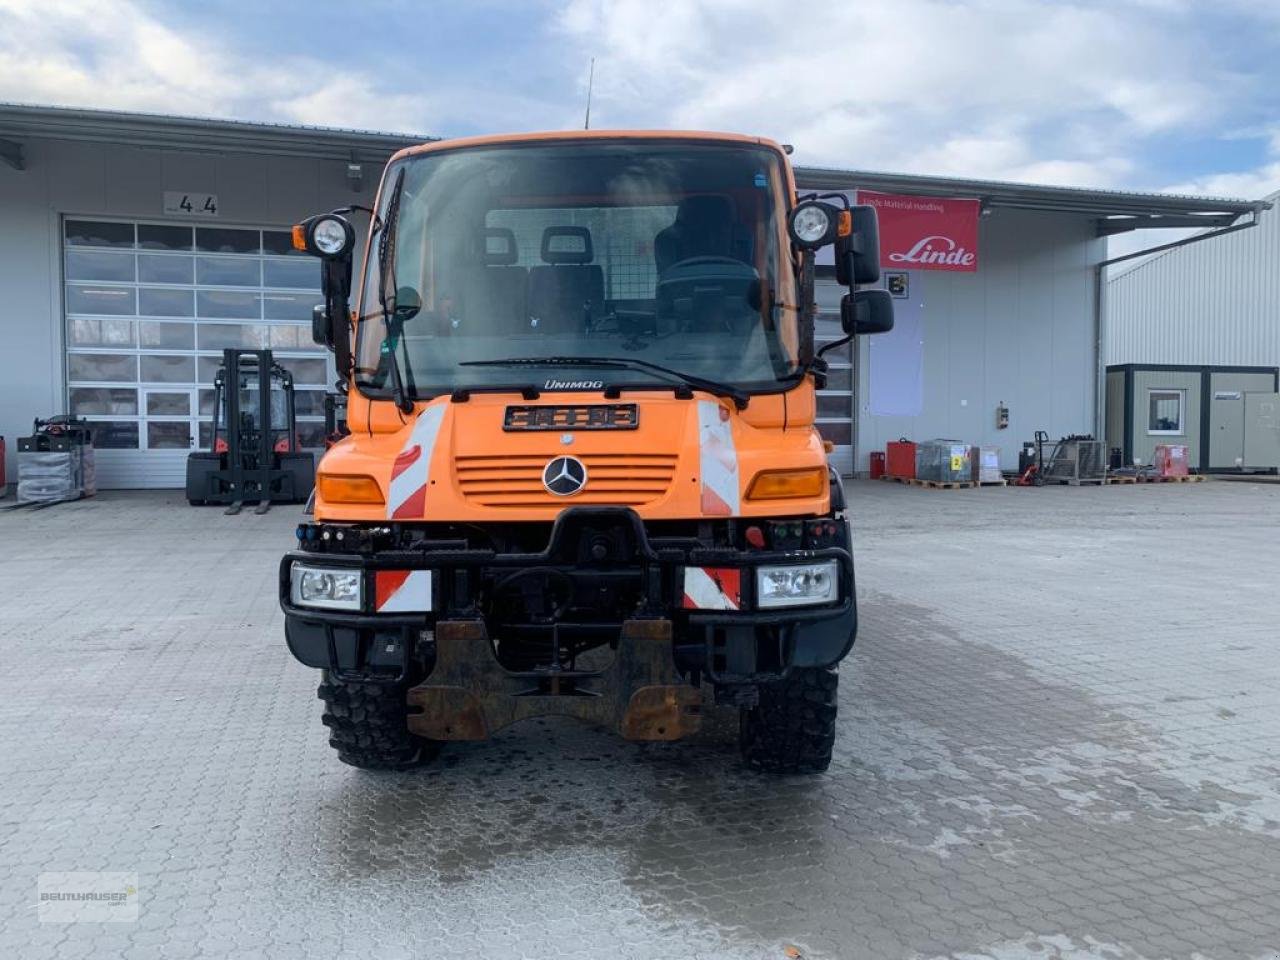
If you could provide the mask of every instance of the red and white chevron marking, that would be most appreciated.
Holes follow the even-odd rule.
[[[394,463],[387,500],[387,515],[389,519],[420,520],[425,516],[426,494],[430,479],[430,464],[446,407],[442,405],[429,407],[419,416],[404,447]]]
[[[700,456],[701,508],[703,514],[713,516],[734,516],[740,512],[740,495],[738,458],[734,442],[729,412],[719,402],[700,400],[697,405]]]
[[[432,589],[431,570],[380,570],[375,572],[375,613],[405,613],[428,612],[432,610]]]
[[[684,571],[684,585],[682,607],[686,609],[711,610],[739,610],[741,606],[741,570],[737,568],[686,567]]]

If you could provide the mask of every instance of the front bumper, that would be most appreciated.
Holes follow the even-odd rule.
[[[453,623],[483,622],[479,590],[486,576],[527,570],[562,576],[595,568],[582,560],[578,540],[585,523],[597,531],[602,523],[615,523],[628,532],[629,556],[609,559],[609,571],[642,584],[640,607],[618,618],[620,641],[626,642],[626,621],[667,621],[677,668],[696,671],[719,683],[747,683],[776,678],[795,666],[831,666],[845,657],[854,642],[857,622],[852,555],[841,547],[784,551],[746,551],[699,548],[654,550],[638,516],[627,508],[578,508],[567,509],[555,523],[546,549],[538,553],[502,553],[479,549],[425,549],[348,553],[298,549],[283,556],[279,569],[279,597],[286,619],[286,638],[291,652],[302,664],[331,671],[340,678],[400,682],[410,676],[414,662],[433,668],[439,631]],[[834,559],[839,572],[837,601],[821,606],[760,609],[756,606],[754,569],[761,566],[808,563]],[[293,562],[359,570],[364,580],[364,608],[357,613],[294,605],[289,589]],[[374,579],[379,571],[431,571],[431,611],[407,614],[374,612]],[[687,568],[739,571],[736,609],[689,609],[685,590]],[[776,637],[777,651],[763,668],[747,648],[764,635]],[[565,623],[558,628],[569,631],[580,625]]]

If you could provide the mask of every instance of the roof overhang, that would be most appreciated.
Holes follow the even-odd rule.
[[[380,164],[404,148],[435,141],[439,138],[410,134],[48,106],[0,103],[0,162],[21,171],[25,165],[23,139],[38,138],[119,143],[163,149],[298,156]],[[926,196],[978,198],[987,209],[1003,207],[1076,215],[1095,219],[1100,237],[1140,228],[1169,227],[1214,229],[1229,226],[1246,214],[1257,215],[1272,204],[1262,201],[1099,190],[994,181],[797,166],[795,179],[802,190],[846,191],[858,188]]]
[[[796,168],[797,183],[805,190],[846,191],[857,188],[893,193],[930,196],[978,198],[988,210],[999,207],[1078,215],[1097,220],[1098,235],[1105,236],[1142,228],[1186,227],[1211,229],[1229,226],[1245,214],[1255,214],[1271,206],[1265,201],[1117,191],[980,180],[806,167]]]
[[[297,126],[190,117],[0,103],[0,160],[10,162],[16,146],[18,164],[22,163],[21,140],[29,138],[125,143],[134,146],[214,152],[283,155],[335,160],[381,162],[400,149],[435,138],[421,136],[312,126]]]

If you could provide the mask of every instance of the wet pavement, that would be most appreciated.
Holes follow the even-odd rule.
[[[342,766],[326,745],[314,673],[288,658],[275,599],[274,568],[298,515],[295,507],[233,517],[189,508],[174,494],[108,494],[89,502],[0,515],[0,732],[0,957],[750,958],[867,957],[1259,958],[1280,956],[1280,599],[1272,556],[1280,539],[1280,487],[1247,483],[935,492],[863,481],[851,488],[863,626],[855,654],[842,671],[838,754],[828,775],[782,779],[752,774],[738,765],[735,716],[718,710],[697,741],[639,746],[563,721],[536,721],[507,730],[489,743],[450,746],[434,768],[377,775]],[[37,881],[41,871],[136,872],[138,920],[118,923],[39,923]]]

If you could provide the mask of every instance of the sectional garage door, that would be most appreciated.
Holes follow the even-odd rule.
[[[71,218],[63,221],[66,376],[69,411],[94,422],[99,485],[105,488],[182,487],[188,452],[209,447],[213,415],[212,384],[224,347],[269,348],[294,375],[300,439],[305,447],[319,447],[323,434],[323,392],[333,373],[326,354],[310,340],[311,308],[320,301],[318,262],[292,250],[287,230]]]
[[[819,391],[817,397],[817,426],[824,438],[835,446],[828,459],[842,476],[851,476],[854,468],[854,436],[856,392],[854,388],[855,344],[851,343],[831,350],[823,355],[829,366],[826,389]],[[815,286],[818,314],[815,324],[815,337],[818,348],[844,337],[840,317],[840,301],[847,289],[836,284],[833,278],[820,276]]]

